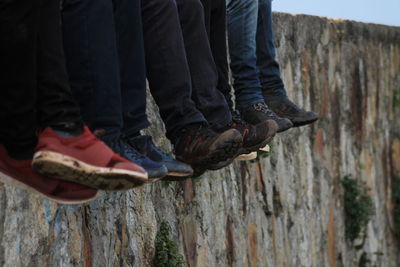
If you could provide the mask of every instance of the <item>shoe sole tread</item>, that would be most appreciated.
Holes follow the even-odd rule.
[[[77,200],[69,201],[64,199],[60,199],[47,195],[24,183],[0,171],[0,182],[18,188],[41,196],[47,199],[55,202],[61,204],[74,204],[72,205],[84,204],[90,201],[97,199],[101,194],[99,190],[93,197],[83,200]]]
[[[116,191],[126,190],[143,185],[145,182],[149,182],[147,175],[142,173],[114,168],[94,166],[69,156],[55,152],[49,151],[38,151],[34,156],[32,166],[38,173],[50,177],[63,180],[70,181],[88,186],[94,188],[103,190]]]

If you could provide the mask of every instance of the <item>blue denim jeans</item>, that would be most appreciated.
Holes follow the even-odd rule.
[[[281,78],[281,74],[279,65],[275,58],[276,57],[275,46],[275,41],[272,26],[272,15],[271,4],[272,0],[259,0],[258,17],[256,41],[257,45],[257,65],[260,72],[260,78],[262,89],[264,95],[286,95],[283,82]]]
[[[246,106],[264,101],[263,94],[284,94],[283,84],[280,75],[279,66],[275,59],[275,50],[272,26],[271,0],[227,0],[228,28],[229,49],[231,61],[231,68],[234,80],[234,85],[237,107]]]
[[[227,0],[227,13],[228,39],[231,62],[230,64],[234,81],[233,86],[235,91],[236,103],[236,107],[246,106],[264,101],[261,91],[261,83],[259,77],[259,70],[257,66],[256,47],[256,35],[258,11],[258,0]]]
[[[84,121],[94,130],[104,130],[107,135],[119,135],[122,131],[128,134],[137,132],[149,125],[146,115],[146,86],[145,81],[146,77],[140,4],[140,0],[64,0],[62,12],[63,37],[68,72],[73,93],[80,106]]]

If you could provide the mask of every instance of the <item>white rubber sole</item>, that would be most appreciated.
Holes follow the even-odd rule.
[[[243,161],[247,161],[252,160],[257,158],[257,152],[253,152],[246,154],[242,154],[235,158],[236,160]]]
[[[194,173],[188,173],[184,174],[186,173],[173,172],[169,172],[168,171],[167,176],[182,177],[189,177]]]
[[[270,146],[268,145],[265,146],[259,149],[261,151],[266,152],[270,152]]]
[[[149,181],[146,173],[132,171],[114,168],[100,167],[91,165],[69,156],[55,152],[49,151],[39,151],[33,156],[32,166],[36,171],[43,175],[63,180],[70,181],[88,186],[96,189],[117,191],[130,189],[135,187],[140,186]]]
[[[83,204],[91,201],[96,199],[101,195],[101,191],[96,192],[98,193],[91,198],[90,198],[83,200],[76,200],[72,201],[62,200],[55,198],[53,198],[38,191],[32,187],[29,186],[13,178],[2,172],[0,172],[0,182],[32,193],[40,195],[42,197],[60,204],[75,204],[75,205],[79,204]]]

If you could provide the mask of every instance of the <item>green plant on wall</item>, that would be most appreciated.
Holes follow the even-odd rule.
[[[400,106],[400,88],[396,89],[394,89],[393,92],[393,109],[399,108]]]
[[[185,262],[184,261],[183,256],[179,254],[177,244],[170,239],[171,229],[167,221],[163,221],[160,226],[160,228],[156,236],[155,243],[155,254],[153,262],[153,267],[183,267]]]
[[[173,182],[173,181],[166,180],[162,180],[161,182],[162,188],[167,188],[174,183]]]
[[[367,190],[364,186],[359,183],[349,175],[346,175],[342,180],[342,184],[344,192],[344,202],[345,224],[345,235],[348,240],[352,242],[363,234],[365,239],[365,236],[367,225],[375,211],[371,197],[367,194]]]
[[[396,236],[398,241],[400,241],[400,172],[399,172],[393,177],[392,184],[392,198],[394,206],[393,214],[394,220],[395,230]]]

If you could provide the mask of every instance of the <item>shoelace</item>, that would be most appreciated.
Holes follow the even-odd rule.
[[[276,117],[276,115],[273,111],[269,109],[267,105],[262,103],[257,103],[253,105],[253,107],[256,111],[260,111],[267,115],[268,116],[272,117]]]
[[[242,119],[240,114],[239,111],[235,110],[237,111],[233,111],[231,112],[232,114],[232,126],[237,125],[241,126],[245,128],[248,128],[248,123]]]
[[[214,136],[214,133],[207,127],[203,125],[198,126],[200,127],[189,127],[182,130],[182,134],[187,134],[187,136],[192,136],[192,138],[186,143],[186,140],[183,141],[185,142],[187,146],[196,146],[198,141],[202,140],[206,140],[209,138]]]
[[[123,150],[125,154],[130,158],[128,159],[138,160],[138,161],[146,159],[146,156],[143,155],[138,152],[133,148],[127,144],[122,141],[120,141],[121,143],[121,150]]]
[[[242,120],[239,112],[237,111],[233,111],[232,114],[232,118],[233,122],[235,122],[240,123],[244,121]]]
[[[171,155],[159,149],[158,148],[154,143],[151,136],[144,135],[142,138],[144,139],[144,143],[145,143],[146,150],[155,151],[157,152],[155,153],[161,154],[161,156],[167,157],[171,157]]]
[[[127,158],[128,159],[137,160],[139,161],[145,159],[146,157],[138,152],[133,148],[127,144],[120,138],[115,138],[111,140],[107,140],[106,144],[107,142],[111,148],[115,148],[119,151],[115,151],[123,157]]]

